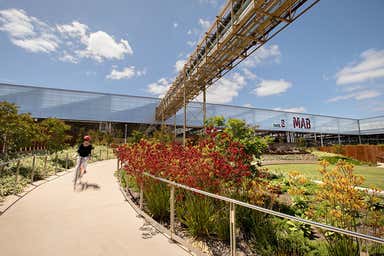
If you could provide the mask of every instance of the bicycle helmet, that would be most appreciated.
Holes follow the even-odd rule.
[[[83,137],[84,141],[90,141],[91,139],[92,138],[88,135],[87,135]]]

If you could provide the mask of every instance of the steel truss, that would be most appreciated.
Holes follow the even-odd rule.
[[[157,121],[163,121],[168,119],[189,102],[203,92],[205,102],[205,89],[211,85],[281,31],[317,3],[320,0],[228,0],[213,23],[186,62],[183,68],[157,107],[155,116]]]

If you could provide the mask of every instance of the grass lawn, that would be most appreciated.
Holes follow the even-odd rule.
[[[295,170],[304,174],[307,178],[320,180],[321,178],[319,171],[320,165],[314,164],[282,164],[280,165],[273,165],[265,166],[270,170],[276,172],[288,173],[291,171]],[[380,168],[368,166],[355,166],[354,171],[355,174],[362,175],[365,179],[363,186],[368,187],[371,185],[377,185],[380,189],[384,190],[384,168]],[[331,165],[327,168],[332,168],[333,166]]]

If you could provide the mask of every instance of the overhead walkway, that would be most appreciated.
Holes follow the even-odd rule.
[[[7,211],[0,218],[0,255],[8,256],[29,255],[50,256],[55,255],[87,255],[91,256],[102,255],[181,255],[190,255],[175,243],[170,243],[166,237],[156,231],[150,226],[145,225],[144,220],[137,217],[135,212],[125,200],[119,189],[113,174],[116,167],[116,160],[109,160],[89,165],[89,170],[83,181],[87,181],[87,185],[81,186],[77,192],[73,192],[72,173],[43,185],[28,194]]]
[[[177,113],[176,112],[202,92],[205,100],[206,87],[211,85],[281,31],[317,3],[320,0],[228,0],[213,23],[186,62],[184,66],[165,95],[156,109],[156,120],[166,120]]]

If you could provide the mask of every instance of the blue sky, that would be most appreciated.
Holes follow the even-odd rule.
[[[51,1],[45,0],[26,0],[10,1],[0,0],[0,82],[16,83],[40,86],[159,97],[164,93],[200,37],[214,19],[223,4],[224,0],[142,1],[112,0],[108,1],[82,0]],[[360,118],[384,114],[384,20],[382,16],[384,9],[384,0],[361,1],[353,0],[321,0],[318,4],[209,89],[208,102],[307,112],[311,113]]]

